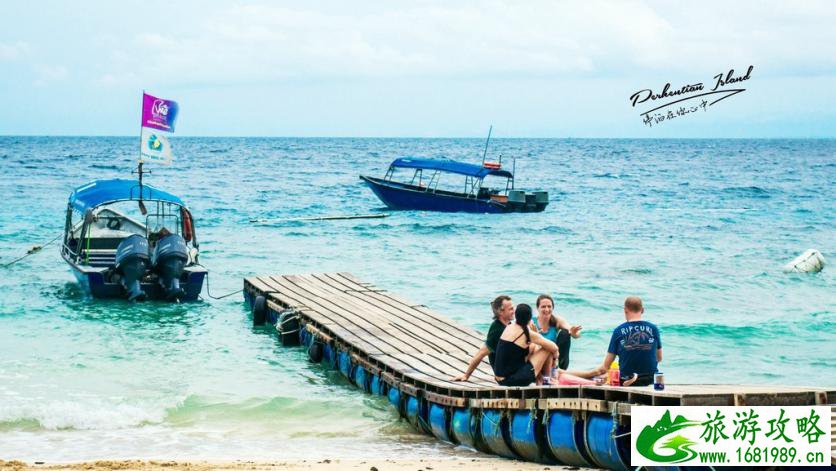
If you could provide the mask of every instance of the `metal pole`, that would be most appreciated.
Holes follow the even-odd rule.
[[[143,171],[142,148],[142,133],[143,125],[142,118],[145,92],[143,88],[142,93],[140,112],[141,116],[140,123],[140,136],[139,155],[139,159],[137,171],[138,171],[139,189],[139,204],[140,212],[144,215],[146,214],[146,210],[143,201]]]
[[[487,151],[492,131],[492,125],[490,125],[489,132],[486,142],[483,154],[482,165],[484,166]]]
[[[515,178],[515,163],[516,159],[515,155],[512,159],[512,174]],[[514,187],[514,181],[512,178],[512,190]]]

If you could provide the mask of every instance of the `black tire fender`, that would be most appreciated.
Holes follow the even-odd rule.
[[[260,326],[265,324],[267,317],[267,308],[266,299],[264,296],[258,295],[253,302],[252,310],[253,320],[253,326]]]

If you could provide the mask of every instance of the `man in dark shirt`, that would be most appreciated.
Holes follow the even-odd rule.
[[[478,366],[484,357],[488,356],[489,362],[492,367],[494,363],[496,347],[505,328],[514,318],[515,307],[510,297],[506,295],[500,295],[491,303],[494,319],[490,327],[484,344],[469,363],[467,371],[463,374],[454,378],[453,381],[467,381],[472,373]]]
[[[624,312],[626,321],[614,329],[609,345],[607,354],[599,370],[603,375],[609,368],[617,355],[619,359],[619,368],[622,385],[629,386],[645,386],[653,383],[653,375],[658,371],[657,366],[662,360],[662,347],[659,330],[656,325],[641,319],[644,309],[641,299],[635,296],[631,296],[625,299]]]

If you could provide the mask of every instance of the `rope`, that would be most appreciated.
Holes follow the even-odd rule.
[[[28,250],[26,254],[10,262],[3,264],[3,268],[6,268],[29,256],[39,252],[45,247],[51,244],[60,238],[62,238],[64,234],[61,234],[47,242],[41,245],[35,245],[30,249]]]
[[[243,288],[227,294],[220,296],[216,297],[212,295],[210,291],[209,277],[209,273],[207,270],[206,279],[206,288],[207,294],[210,298],[218,300],[243,292]],[[204,268],[206,268],[204,265],[196,264]]]

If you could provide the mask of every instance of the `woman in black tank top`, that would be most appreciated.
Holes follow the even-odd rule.
[[[497,345],[494,367],[496,378],[499,384],[505,386],[526,386],[536,381],[547,359],[552,355],[557,362],[558,350],[556,345],[536,332],[528,330],[532,315],[531,307],[526,304],[519,304],[515,312],[515,322],[506,327]]]

